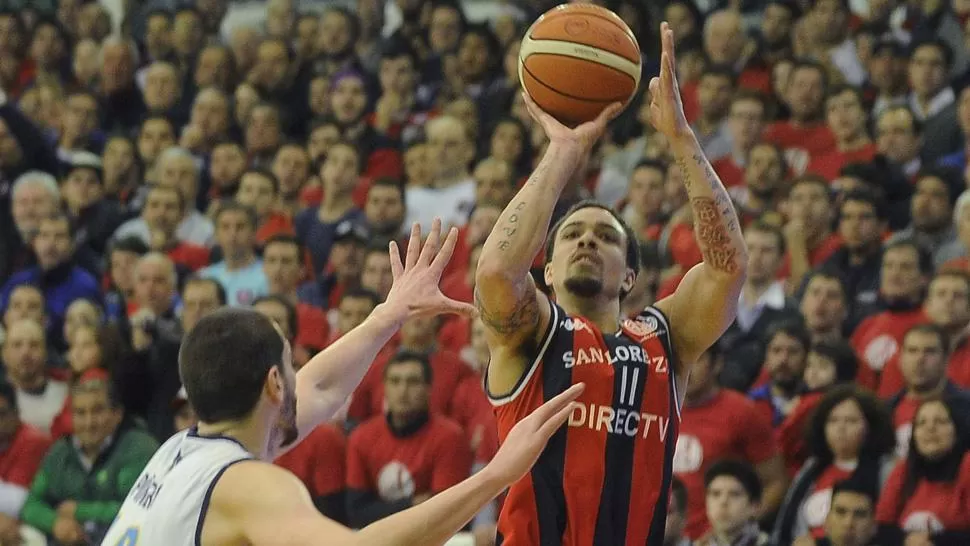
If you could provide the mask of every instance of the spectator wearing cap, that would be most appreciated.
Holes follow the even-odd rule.
[[[46,345],[46,337],[41,326],[30,320],[24,319],[6,325],[7,329],[2,349],[2,355],[6,377],[16,390],[19,411],[23,421],[43,432],[48,433],[68,394],[68,387],[66,383],[50,377],[48,373],[48,351]]]
[[[237,203],[228,203],[220,207],[216,217],[216,238],[222,253],[223,260],[200,271],[202,277],[216,279],[225,288],[229,306],[249,306],[256,298],[267,294],[269,290],[261,259],[256,255],[256,214],[253,208]]]
[[[961,134],[957,119],[956,96],[949,84],[948,74],[953,62],[953,51],[944,41],[937,39],[932,39],[914,44],[911,49],[908,71],[911,90],[907,103],[918,119],[923,123],[924,131],[923,155],[928,162],[935,162],[945,155],[954,151],[960,141]]]
[[[359,285],[359,279],[363,264],[363,260],[369,240],[369,233],[365,226],[346,220],[338,224],[334,233],[333,246],[327,263],[321,275],[315,280],[306,283],[298,289],[298,297],[300,301],[326,309],[335,309],[342,295],[347,290],[355,288]]]
[[[11,230],[4,229],[0,237],[0,244],[3,244],[5,252],[0,252],[0,278],[9,278],[12,274],[37,263],[31,245],[39,229],[41,220],[52,215],[60,209],[61,196],[57,181],[52,175],[41,171],[30,171],[17,178],[11,189],[10,213],[12,221]]]
[[[905,46],[894,38],[884,38],[879,40],[874,44],[872,54],[867,63],[868,80],[864,88],[867,99],[867,104],[871,104],[871,112],[874,117],[880,117],[884,111],[893,106],[906,106],[908,93],[907,74],[908,54]]]
[[[86,250],[99,257],[103,255],[112,234],[126,219],[126,211],[116,202],[105,199],[102,182],[103,171],[100,158],[89,152],[81,151],[72,153],[68,161],[68,168],[61,184],[61,191],[67,211],[74,223],[76,232],[75,241],[79,252]]]
[[[293,236],[281,234],[272,237],[264,244],[262,259],[264,273],[266,277],[269,294],[283,298],[295,307],[297,318],[295,328],[295,340],[298,345],[318,351],[327,346],[330,328],[326,313],[319,307],[300,301],[298,297],[298,290],[304,271],[302,260],[303,254],[301,245]]]
[[[923,166],[921,154],[922,138],[922,127],[910,109],[904,105],[889,106],[882,110],[876,121],[876,144],[878,152],[886,158],[892,167],[900,170],[906,178],[913,182]]]
[[[357,149],[346,143],[340,143],[332,146],[321,166],[319,171],[324,197],[317,208],[308,208],[294,218],[294,224],[297,237],[308,250],[312,260],[314,274],[318,276],[324,275],[338,227],[344,236],[363,226],[366,221],[363,213],[354,202],[352,196],[359,179],[360,159]]]
[[[914,186],[915,190],[910,202],[911,223],[909,227],[897,232],[890,241],[904,239],[914,239],[932,254],[934,266],[939,266],[956,256],[952,254],[954,244],[959,244],[954,223],[954,206],[964,187],[960,174],[954,170],[945,168],[926,168],[917,175]]]
[[[280,212],[276,209],[280,196],[280,183],[272,172],[267,170],[248,170],[241,176],[238,189],[236,193],[236,202],[245,206],[252,208],[256,215],[257,223],[255,235],[257,246],[262,247],[268,239],[279,234],[294,234],[292,219],[287,215]]]
[[[431,187],[421,187],[409,186],[406,190],[406,225],[420,224],[423,232],[430,231],[434,217],[440,217],[444,226],[461,226],[465,224],[475,200],[476,182],[468,170],[475,153],[474,145],[459,119],[449,116],[442,116],[429,121],[426,126],[430,162],[436,168]]]
[[[811,61],[797,61],[793,65],[784,85],[784,94],[782,98],[792,112],[789,120],[773,122],[766,129],[764,140],[775,143],[784,149],[788,164],[794,174],[798,175],[804,172],[812,158],[829,152],[835,148],[835,137],[824,121],[824,101],[828,85],[828,78],[824,67]]]
[[[41,461],[52,444],[49,437],[21,420],[17,403],[17,396],[14,387],[5,381],[0,383],[0,447],[0,516],[0,540],[5,544],[18,544],[21,537],[19,517],[28,495],[28,489],[40,466]]]
[[[121,504],[158,446],[154,438],[127,418],[106,379],[95,375],[83,379],[72,389],[71,404],[74,432],[71,436],[58,440],[44,458],[39,471],[33,481],[21,515],[24,522],[62,544],[75,544],[83,540],[98,542],[114,519]]]
[[[20,272],[11,276],[0,291],[0,308],[5,307],[12,289],[21,284],[35,284],[43,288],[47,306],[47,313],[50,319],[47,327],[55,346],[62,347],[63,343],[60,334],[64,315],[68,306],[76,299],[85,298],[100,302],[100,292],[99,283],[93,275],[78,265],[70,219],[62,213],[41,220],[37,234],[33,239],[32,244],[38,265]]]
[[[807,168],[808,173],[818,174],[831,181],[837,177],[841,169],[847,164],[870,161],[876,153],[876,148],[867,132],[867,114],[864,109],[862,93],[856,88],[849,86],[833,86],[824,102],[826,123],[835,138],[835,148],[827,153],[813,156]],[[833,0],[819,0],[820,3]]]

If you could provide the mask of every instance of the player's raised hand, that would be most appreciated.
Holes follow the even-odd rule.
[[[525,91],[522,94],[527,108],[533,119],[540,125],[551,142],[564,142],[579,145],[584,151],[589,150],[604,133],[608,123],[618,115],[623,110],[623,103],[616,102],[604,109],[596,119],[579,125],[574,128],[568,127],[539,107]]]
[[[661,28],[662,52],[660,66],[660,75],[651,79],[649,83],[650,103],[650,111],[649,115],[651,123],[656,129],[669,139],[674,139],[682,136],[689,132],[689,125],[686,119],[676,75],[676,67],[673,32],[667,22],[662,22]]]
[[[582,382],[571,387],[542,405],[514,426],[505,439],[500,448],[487,467],[492,472],[500,479],[510,484],[518,480],[530,470],[546,446],[549,439],[566,421],[573,408],[573,403],[582,393],[585,387]]]
[[[436,218],[433,223],[432,229],[423,246],[421,242],[421,232],[419,224],[413,224],[404,262],[402,263],[398,245],[392,241],[389,248],[393,281],[386,303],[403,306],[408,312],[408,316],[427,316],[451,313],[473,316],[477,313],[474,306],[446,297],[441,291],[439,285],[442,274],[452,255],[457,242],[458,232],[456,228],[450,229],[442,245],[440,244],[441,220]]]

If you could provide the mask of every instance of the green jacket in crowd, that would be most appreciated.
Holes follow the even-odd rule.
[[[145,430],[126,421],[121,424],[109,446],[100,454],[90,470],[85,467],[72,436],[61,438],[51,447],[31,485],[29,494],[21,513],[21,521],[51,536],[57,518],[56,509],[64,501],[73,500],[77,504],[75,519],[83,526],[104,530],[111,524],[130,489],[158,447],[157,441]]]

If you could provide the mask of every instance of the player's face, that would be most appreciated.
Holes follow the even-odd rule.
[[[608,299],[618,298],[621,291],[629,291],[634,284],[635,274],[626,264],[626,236],[622,225],[608,211],[593,207],[577,210],[567,217],[555,235],[556,239],[553,255],[545,268],[545,281],[559,294],[568,293],[581,298],[594,298],[602,296]]]
[[[708,519],[716,532],[731,536],[755,517],[755,506],[750,500],[746,491],[740,481],[731,476],[723,475],[712,480],[706,490],[706,507]]]

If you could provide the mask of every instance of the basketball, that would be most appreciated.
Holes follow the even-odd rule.
[[[563,4],[550,10],[538,18],[522,37],[518,67],[520,81],[523,88],[537,105],[566,125],[574,126],[594,119],[608,106],[617,101],[627,105],[637,90],[641,76],[641,54],[636,38],[626,23],[615,13],[605,8],[590,4]]]

